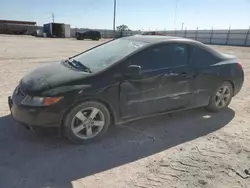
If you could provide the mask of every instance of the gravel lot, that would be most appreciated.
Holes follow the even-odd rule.
[[[249,187],[250,179],[243,179],[247,176],[244,172],[245,168],[250,170],[250,127],[249,123],[250,115],[250,48],[242,47],[218,46],[212,46],[225,53],[237,55],[243,64],[245,71],[245,81],[243,89],[233,100],[229,108],[220,113],[214,114],[206,112],[203,108],[176,113],[171,116],[166,115],[142,120],[127,124],[115,129],[101,142],[85,146],[75,146],[62,139],[50,137],[42,138],[37,136],[21,127],[10,118],[7,102],[7,98],[12,92],[22,76],[31,70],[44,64],[70,56],[103,42],[83,41],[77,41],[73,39],[51,39],[35,38],[27,36],[14,36],[0,35],[0,149],[0,188],[80,188],[87,187],[95,188],[99,187],[118,188],[136,188],[157,187],[161,188],[176,187],[180,188],[185,187],[216,187],[220,188],[239,187]]]

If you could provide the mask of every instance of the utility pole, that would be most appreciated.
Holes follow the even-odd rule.
[[[182,22],[182,31],[184,27],[184,22]]]
[[[53,12],[52,15],[52,21],[54,24],[54,17],[55,17]]]
[[[230,24],[228,31],[226,40],[226,44],[227,46],[228,42],[230,35],[231,26]]]
[[[176,24],[177,8],[178,4],[178,0],[176,0],[176,3],[174,15],[174,29]]]
[[[250,25],[247,33],[246,36],[245,41],[244,45],[245,44],[246,47],[248,44],[248,38],[250,35]]]
[[[197,40],[198,31],[199,27],[197,27],[196,32],[195,40]]]
[[[115,38],[115,33],[116,27],[115,29],[116,25],[116,0],[114,0],[114,11],[113,24],[113,38]]]

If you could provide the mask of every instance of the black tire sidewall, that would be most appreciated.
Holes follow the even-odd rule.
[[[87,101],[85,102],[80,103],[82,104],[77,105],[70,110],[65,117],[65,119],[63,122],[63,130],[64,134],[68,139],[74,143],[79,144],[86,144],[91,143],[100,139],[103,137],[109,128],[111,124],[111,116],[109,111],[107,107],[103,104],[99,102],[93,101]],[[105,123],[103,128],[99,134],[92,138],[88,139],[82,139],[78,137],[72,132],[71,125],[72,119],[74,118],[75,114],[79,112],[81,110],[88,107],[94,107],[99,109],[103,114],[105,119]]]
[[[227,108],[231,101],[233,96],[233,88],[231,83],[227,81],[225,81],[221,83],[216,89],[210,99],[209,102],[208,106],[206,107],[209,111],[213,112],[217,112],[223,109]],[[230,98],[228,102],[224,107],[220,108],[216,106],[215,101],[215,96],[218,90],[219,89],[224,86],[227,85],[229,87],[230,91]]]

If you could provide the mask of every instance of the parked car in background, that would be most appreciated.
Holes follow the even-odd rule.
[[[129,121],[154,115],[205,106],[209,111],[217,112],[227,107],[235,95],[241,90],[244,79],[244,72],[238,59],[234,56],[223,54],[197,41],[175,37],[135,35],[137,36],[126,37],[110,41],[63,61],[49,64],[35,70],[23,77],[8,100],[12,116],[18,121],[35,130],[39,127],[56,127],[61,130],[67,138],[76,143],[86,143],[101,138],[113,124],[119,124]]]
[[[76,31],[75,36],[77,40],[81,40],[88,39],[97,40],[101,39],[101,33],[98,31],[89,30],[87,31],[81,32],[77,32]]]

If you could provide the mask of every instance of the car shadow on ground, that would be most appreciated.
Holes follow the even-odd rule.
[[[137,121],[114,128],[103,140],[89,145],[78,146],[70,144],[66,141],[60,138],[41,138],[30,132],[23,130],[9,115],[0,118],[0,187],[13,187],[26,188],[33,187],[40,188],[44,187],[57,188],[73,188],[72,182],[119,166],[127,164],[163,151],[167,149],[203,136],[218,130],[222,128],[230,122],[234,117],[235,113],[232,109],[228,108],[219,113],[210,113],[202,108],[198,109],[175,113],[172,116],[164,115]]]

